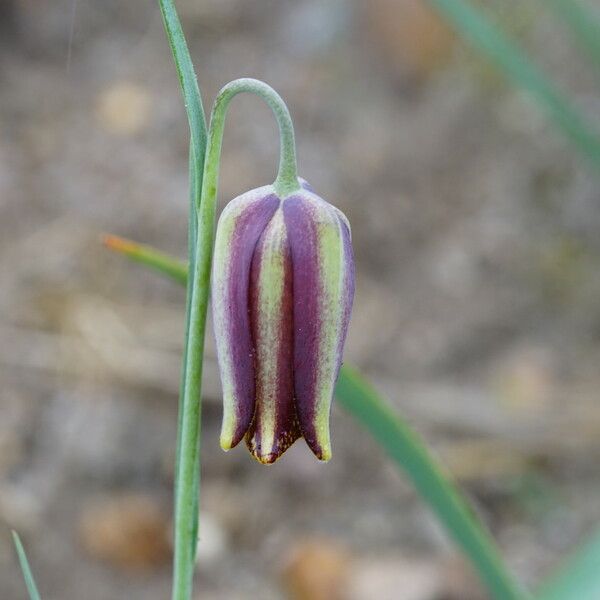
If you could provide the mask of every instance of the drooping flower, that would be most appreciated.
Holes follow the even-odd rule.
[[[223,390],[224,414],[220,441],[223,449],[234,448],[244,437],[250,452],[262,463],[273,463],[298,437],[303,437],[314,454],[324,462],[331,457],[329,415],[351,311],[354,289],[354,267],[349,223],[343,213],[316,195],[305,181],[301,188],[282,199],[271,185],[250,191],[232,200],[223,211],[218,223],[213,262],[212,293],[213,318]]]

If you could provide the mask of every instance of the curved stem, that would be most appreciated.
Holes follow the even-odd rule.
[[[225,86],[218,95],[212,112],[208,138],[200,198],[196,204],[197,224],[194,259],[190,262],[191,290],[186,351],[184,355],[182,411],[180,423],[180,439],[176,478],[177,490],[175,497],[175,545],[173,591],[172,600],[187,600],[191,597],[194,562],[194,553],[198,504],[198,483],[201,405],[200,398],[207,311],[209,298],[210,278],[215,225],[218,174],[225,118],[229,103],[238,93],[251,92],[264,99],[274,112],[280,128],[281,147],[279,171],[274,186],[278,194],[286,196],[300,187],[297,177],[295,147],[293,127],[288,110],[280,96],[265,83],[251,79],[239,79]]]
[[[214,199],[216,195],[219,159],[222,142],[225,117],[231,100],[238,94],[248,92],[256,95],[265,101],[273,112],[278,124],[280,137],[280,157],[278,173],[273,185],[278,195],[284,197],[300,188],[298,181],[294,129],[289,110],[277,92],[264,82],[249,78],[242,78],[233,81],[224,86],[217,97],[212,111],[208,144],[205,175],[206,188],[203,187],[202,196],[204,200],[204,189]]]

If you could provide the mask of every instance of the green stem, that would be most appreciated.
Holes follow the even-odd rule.
[[[175,504],[175,552],[174,561],[173,600],[187,600],[191,597],[194,563],[195,536],[197,532],[198,484],[201,408],[200,398],[207,310],[208,306],[217,199],[218,174],[225,119],[229,104],[236,95],[243,92],[253,93],[264,99],[272,109],[279,124],[281,143],[279,171],[274,185],[278,194],[286,195],[299,188],[297,176],[293,127],[288,110],[279,95],[271,88],[262,82],[251,79],[240,79],[226,85],[218,95],[212,112],[202,180],[202,192],[197,207],[197,228],[194,260],[189,264],[192,282],[186,352],[185,357],[182,414],[180,422],[180,446],[177,464]]]
[[[189,171],[189,184],[188,259],[189,265],[187,281],[186,308],[186,331],[184,344],[179,401],[174,492],[176,509],[174,518],[175,526],[174,578],[173,583],[173,597],[188,600],[191,596],[192,580],[197,542],[200,471],[199,466],[199,432],[200,414],[199,397],[186,394],[186,387],[190,377],[188,373],[192,298],[192,289],[194,281],[197,229],[197,207],[200,202],[207,136],[205,116],[200,92],[191,58],[173,0],[158,0],[165,28],[177,70],[190,130]],[[178,497],[182,486],[181,477],[182,469],[181,458],[183,451],[183,431],[189,432],[195,426],[195,443],[187,442],[194,452],[190,457],[194,462],[192,479],[184,484],[189,487],[191,507],[187,511],[192,515],[190,521],[180,519],[177,510],[179,504]],[[183,544],[188,546],[187,552],[180,551]]]
[[[265,101],[272,110],[278,124],[280,139],[280,156],[278,173],[273,185],[278,195],[284,197],[300,188],[298,181],[294,129],[290,114],[287,107],[282,99],[276,91],[264,82],[249,78],[242,78],[231,82],[222,88],[215,103],[211,118],[211,129],[214,137],[212,151],[216,157],[220,154],[225,116],[229,104],[236,95],[247,92],[256,95]],[[209,171],[204,174],[211,179],[216,195],[216,181],[218,173]],[[207,153],[211,153],[210,140]]]

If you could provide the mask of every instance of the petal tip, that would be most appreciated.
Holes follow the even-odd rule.
[[[330,443],[325,445],[318,445],[317,447],[309,446],[310,449],[315,456],[318,460],[325,463],[330,461],[332,457],[332,452]]]
[[[327,448],[322,451],[320,457],[318,454],[317,457],[320,461],[325,463],[330,461],[332,457],[332,453],[331,448]]]
[[[328,462],[332,457],[332,449],[328,421],[324,425],[320,425],[317,423],[316,429],[313,435],[305,436],[305,440],[309,448],[318,460],[322,462]]]
[[[229,438],[221,437],[220,440],[220,447],[221,447],[223,451],[227,452],[233,448],[232,440]]]
[[[238,432],[237,436],[234,431],[232,431],[224,426],[220,436],[220,446],[224,451],[228,451],[237,446],[243,437],[243,433],[240,435]]]
[[[260,464],[267,465],[271,465],[276,462],[281,455],[275,453],[271,453],[264,455],[260,455],[256,452],[251,452],[251,454]]]
[[[260,442],[255,434],[246,435],[245,439],[247,447],[252,456],[259,462],[263,464],[272,464],[278,460],[293,444],[300,436],[299,431],[293,430],[285,434],[281,437],[271,443],[266,445]]]

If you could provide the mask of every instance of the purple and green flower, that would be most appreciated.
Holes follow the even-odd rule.
[[[285,197],[280,197],[272,185],[250,191],[231,201],[223,211],[217,227],[213,264],[212,291],[213,317],[223,389],[224,412],[220,446],[227,450],[235,446],[244,438],[250,451],[260,462],[271,463],[278,459],[295,440],[303,436],[315,455],[326,462],[331,456],[329,418],[334,388],[341,363],[354,292],[354,267],[349,223],[341,212],[312,192],[304,181],[301,188]]]

